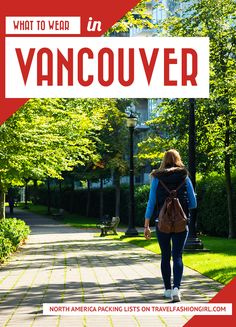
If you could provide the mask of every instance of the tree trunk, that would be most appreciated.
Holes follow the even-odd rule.
[[[234,228],[233,211],[232,189],[231,169],[231,159],[230,154],[226,152],[225,156],[225,173],[226,187],[227,197],[228,213],[229,225],[229,229],[228,238],[234,238],[235,236]],[[229,121],[227,117],[226,122],[226,126],[225,143],[226,151],[230,143],[230,134]]]
[[[115,184],[115,215],[116,217],[120,217],[120,174],[117,172],[115,172],[114,180]]]
[[[224,100],[221,105],[227,108],[227,113],[225,117],[225,124],[226,129],[225,134],[225,149],[224,168],[225,172],[226,190],[227,195],[228,215],[229,229],[228,234],[228,238],[234,238],[235,236],[234,228],[233,213],[232,189],[231,168],[231,154],[229,153],[230,139],[230,122],[229,118],[231,114],[229,107],[229,101],[228,88],[224,88]],[[220,57],[220,63],[223,74],[223,79],[227,77],[227,68],[225,58],[224,44],[222,42],[221,46]]]
[[[100,178],[100,218],[104,217],[103,216],[103,201],[104,203],[103,199],[104,201],[103,196],[103,178]]]
[[[59,213],[62,213],[63,212],[62,203],[62,182],[63,181],[59,180],[59,192],[58,203],[58,207]]]
[[[47,194],[48,192],[47,196],[48,194],[47,199],[47,214],[50,215],[51,213],[51,193],[50,184],[50,180],[48,177],[47,182]]]
[[[87,197],[86,212],[86,216],[89,217],[90,209],[90,200],[91,196],[90,189],[90,180],[87,180]]]
[[[34,186],[33,190],[34,188],[34,191],[33,198],[34,204],[37,204],[37,180],[34,180],[33,182]]]
[[[27,180],[29,179],[25,180],[25,200],[24,209],[28,209],[28,184],[29,180]]]
[[[5,218],[5,194],[4,190],[0,189],[0,220]]]

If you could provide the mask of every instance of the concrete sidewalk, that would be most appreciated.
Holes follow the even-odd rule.
[[[78,326],[103,326],[125,327],[134,326],[182,326],[192,317],[188,316],[137,316],[130,314],[130,316],[94,316],[90,315],[78,316],[42,316],[42,303],[154,303],[159,304],[168,303],[168,300],[163,299],[163,286],[160,271],[160,257],[144,249],[136,247],[124,242],[109,240],[95,235],[96,231],[88,230],[81,230],[69,227],[43,216],[39,216],[16,209],[14,216],[24,219],[31,226],[32,232],[25,246],[15,255],[11,259],[7,265],[3,265],[0,269],[0,326],[39,327],[67,326],[71,327]],[[222,285],[207,278],[192,270],[185,267],[182,289],[183,295],[183,303],[206,303],[221,289]]]

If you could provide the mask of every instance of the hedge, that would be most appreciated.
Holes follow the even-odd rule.
[[[216,175],[214,176],[209,176],[201,180],[197,184],[197,197],[198,201],[197,218],[197,226],[198,230],[208,235],[218,236],[222,236],[227,237],[229,228],[228,217],[227,197],[225,181],[224,177]],[[235,219],[236,212],[236,175],[233,174],[232,180],[233,192],[234,228],[236,231],[236,217]]]
[[[87,193],[86,189],[75,190],[67,189],[62,189],[61,202],[59,206],[60,198],[58,189],[55,187],[51,189],[51,206],[55,208],[62,208],[68,212],[78,214],[84,216],[86,215]],[[135,221],[138,226],[143,226],[144,218],[150,187],[149,185],[135,186]],[[129,215],[129,185],[122,185],[120,197],[120,218],[122,223],[127,224]],[[111,216],[115,215],[115,187],[107,187],[103,189],[104,215],[107,214]],[[100,189],[90,189],[90,201],[89,216],[99,218],[100,210]],[[48,197],[47,189],[43,185],[38,188],[36,197],[38,202],[34,204],[47,205]],[[34,200],[32,193],[31,193],[30,199]],[[34,199],[35,197],[35,189],[34,191]],[[31,192],[31,188],[28,189]]]
[[[228,222],[227,199],[225,183],[223,176],[212,175],[198,180],[197,187],[198,212],[197,217],[197,230],[205,234],[219,236],[228,236]],[[61,203],[59,206],[59,193],[57,188],[54,188],[51,192],[51,206],[58,208],[60,207],[71,213],[77,213],[80,215],[86,215],[87,191],[86,189],[75,190],[66,189],[62,190]],[[135,186],[135,220],[137,226],[143,226],[144,218],[150,187],[149,185]],[[129,206],[129,186],[121,186],[121,199],[120,214],[121,222],[128,224]],[[115,205],[115,189],[111,187],[103,189],[104,195],[104,214],[114,215]],[[91,203],[90,207],[89,216],[94,217],[99,217],[99,199],[100,193],[99,189],[91,189],[90,198]],[[37,192],[38,205],[39,204],[47,205],[47,201],[48,195],[45,187],[40,187]],[[236,214],[236,175],[233,175],[232,181],[233,187],[233,195],[234,211]]]
[[[77,213],[83,216],[87,215],[86,214],[87,194],[87,189],[82,189],[74,191],[70,189],[62,189],[61,202],[59,205],[60,200],[59,191],[55,188],[51,190],[51,206],[55,208],[62,208],[67,211],[71,213]],[[115,216],[115,189],[112,187],[108,187],[103,189],[104,209],[104,214],[107,214],[111,216]],[[129,190],[128,186],[124,186],[121,188],[120,211],[121,222],[127,222],[128,216]],[[99,196],[100,198],[100,193],[99,189],[91,189],[90,194],[90,201],[89,216],[94,217],[99,217],[100,207],[100,203]],[[48,201],[48,194],[46,189],[43,185],[37,189],[37,204],[47,205]],[[31,188],[28,189],[31,191]],[[32,196],[29,197],[32,199]]]
[[[25,223],[25,222],[19,219],[15,218],[6,218],[1,220],[0,221],[0,262],[4,262],[10,255],[12,252],[16,251],[19,245],[25,241],[30,232],[30,228]]]

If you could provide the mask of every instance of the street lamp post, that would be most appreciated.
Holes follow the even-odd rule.
[[[188,153],[189,161],[189,169],[190,177],[194,188],[195,190],[196,182],[196,141],[195,118],[195,99],[191,98],[189,101],[190,106],[189,111],[189,155]],[[190,213],[191,219],[190,218],[189,234],[185,247],[186,250],[199,250],[203,249],[203,244],[199,238],[197,236],[196,231],[197,211],[196,209],[192,209]]]
[[[129,223],[127,231],[125,233],[126,236],[137,236],[138,232],[135,227],[135,222],[134,201],[134,172],[133,151],[133,139],[134,129],[137,123],[137,119],[132,112],[131,112],[129,116],[127,118],[127,127],[129,128],[130,136],[130,143],[129,141],[130,149],[129,172],[130,191],[129,198]]]

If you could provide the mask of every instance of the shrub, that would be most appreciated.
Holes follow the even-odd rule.
[[[204,233],[209,235],[222,236],[228,236],[228,230],[229,226],[228,219],[227,196],[226,191],[225,180],[223,176],[213,175],[204,178],[197,183],[197,195],[198,205],[197,224],[198,230]],[[236,212],[236,177],[234,174],[232,178],[233,192],[233,196],[234,212]],[[236,221],[234,227],[236,229]]]
[[[1,232],[0,235],[0,262],[3,262],[5,258],[6,259],[11,254],[12,250],[12,245],[11,241],[7,238],[4,238],[3,234]]]
[[[25,223],[25,222],[19,219],[13,218],[8,218],[0,220],[0,261],[4,261],[10,254],[11,253],[15,251],[21,243],[25,241],[30,232],[30,228]]]
[[[144,219],[147,203],[149,197],[150,185],[144,185],[140,186],[137,186],[135,189],[135,208],[136,224],[139,226],[143,226],[144,224]]]
[[[51,189],[51,206],[55,208],[62,208],[71,213],[76,213],[85,217],[86,213],[87,197],[88,196],[87,189],[81,189],[77,190],[65,189],[62,190],[60,206],[58,199],[60,198],[58,189]],[[111,216],[115,215],[115,187],[105,187],[103,190],[104,214],[107,214]],[[128,209],[129,197],[129,189],[126,185],[121,187],[120,202],[120,218],[123,223],[127,223],[129,213]],[[100,190],[96,188],[90,189],[90,201],[89,216],[99,218],[100,214]],[[47,205],[47,189],[42,186],[38,188],[37,199],[37,204]]]

